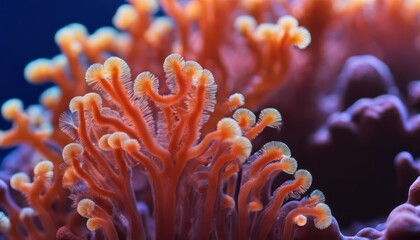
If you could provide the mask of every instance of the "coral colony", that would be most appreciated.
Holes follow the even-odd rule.
[[[326,239],[387,239],[391,240],[420,239],[420,168],[413,156],[420,155],[420,81],[420,27],[418,19],[420,0],[280,0],[276,1],[264,0],[132,0],[118,9],[113,20],[115,28],[103,27],[91,34],[80,24],[71,24],[58,31],[55,40],[63,53],[51,59],[38,59],[28,64],[23,73],[30,83],[39,84],[49,81],[55,84],[41,95],[39,104],[25,107],[20,99],[7,100],[0,108],[3,118],[13,123],[13,128],[0,132],[1,147],[17,147],[3,160],[0,177],[0,239]],[[349,225],[357,220],[371,224]],[[299,169],[296,157],[307,170]],[[165,15],[155,14],[161,8]],[[328,199],[329,207],[325,202],[324,192]]]

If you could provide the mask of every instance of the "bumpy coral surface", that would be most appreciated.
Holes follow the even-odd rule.
[[[419,201],[419,164],[414,158],[420,154],[419,109],[420,89],[419,76],[419,1],[415,0],[321,0],[277,0],[195,0],[187,1],[165,0],[132,0],[118,8],[113,20],[115,28],[103,27],[90,34],[82,24],[71,24],[57,31],[55,40],[62,53],[50,59],[43,58],[32,61],[24,70],[25,79],[34,84],[49,82],[54,84],[41,95],[39,104],[26,107],[20,99],[9,99],[1,108],[2,116],[13,124],[12,129],[1,131],[0,146],[17,148],[3,160],[0,175],[0,231],[5,239],[375,239],[418,239],[420,226]],[[313,175],[314,187],[321,189],[328,198],[328,206],[322,191],[311,189]],[[296,159],[307,170],[298,169]]]

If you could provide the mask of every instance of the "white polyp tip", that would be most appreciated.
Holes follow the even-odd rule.
[[[172,29],[173,29],[173,23],[170,18],[166,17],[158,17],[158,18],[154,20],[149,28],[146,33],[146,37],[150,38],[148,39],[150,40],[154,40],[159,41],[160,38],[166,34]]]
[[[141,97],[147,94],[148,91],[158,92],[159,86],[159,80],[151,73],[147,71],[148,72],[143,72],[138,75],[135,80],[134,83],[133,89],[136,96]]]
[[[130,140],[126,140],[123,144],[123,149],[128,152],[136,152],[140,150],[140,145],[138,141],[134,139],[128,139]]]
[[[87,31],[85,27],[80,24],[74,23],[66,26],[57,31],[55,35],[55,40],[56,44],[60,46],[71,47],[72,43],[76,41],[78,39],[87,35]]]
[[[214,77],[210,70],[206,70],[208,69],[203,69],[203,70],[198,78],[193,78],[193,84],[196,86],[200,85],[205,86],[209,86],[215,83],[214,78]]]
[[[31,83],[41,83],[47,80],[51,77],[52,67],[51,60],[43,58],[42,58],[34,60],[29,63],[28,63],[24,69],[24,76],[27,81]]]
[[[300,169],[296,171],[294,175],[295,180],[300,181],[301,181],[301,184],[300,189],[301,193],[305,192],[308,188],[309,189],[312,183],[312,176],[309,171],[302,169]]]
[[[83,154],[84,150],[82,146],[82,145],[75,143],[70,143],[63,148],[62,155],[63,159],[65,163],[70,164],[70,162],[72,159],[76,159],[80,157]]]
[[[244,33],[245,32],[250,31],[250,32],[255,30],[257,26],[257,23],[255,19],[251,16],[247,15],[243,15],[236,18],[234,25],[235,29],[237,29],[240,33]]]
[[[318,203],[315,207],[317,210],[321,212],[320,216],[314,218],[314,223],[315,227],[322,230],[323,229],[325,229],[331,225],[332,221],[332,215],[329,206],[323,203]]]
[[[265,152],[273,150],[278,151],[282,158],[283,157],[290,157],[291,155],[291,151],[290,149],[285,143],[277,141],[272,141],[267,143],[263,146],[262,150]]]
[[[34,217],[36,214],[33,208],[29,207],[24,207],[26,208],[22,208],[19,214],[19,217],[21,221],[22,221],[27,218]]]
[[[57,55],[51,59],[51,62],[53,66],[56,66],[63,67],[67,66],[68,62],[67,57],[63,54],[59,54]]]
[[[295,217],[293,221],[294,221],[296,225],[301,226],[301,227],[306,225],[307,221],[307,217],[303,215],[299,215]]]
[[[274,34],[277,30],[277,26],[273,24],[269,23],[263,23],[259,25],[258,25],[255,31],[255,36],[260,40],[266,40],[273,36]]]
[[[88,36],[88,31],[86,27],[82,24],[78,23],[72,23],[66,26],[73,32],[73,33],[76,38],[85,37],[87,34]]]
[[[104,62],[103,67],[103,71],[105,76],[109,76],[110,79],[112,75],[117,75],[119,79],[117,80],[122,82],[121,83],[121,84],[125,84],[124,83],[132,80],[131,78],[131,74],[130,69],[127,63],[122,59],[118,57],[110,57]]]
[[[294,28],[298,27],[298,21],[295,17],[288,15],[286,15],[279,18],[277,23],[281,28],[285,29],[290,30]]]
[[[306,28],[300,27],[296,30],[295,35],[295,39],[296,39],[294,44],[300,49],[304,49],[304,48],[308,47],[311,42],[311,37],[310,33]]]
[[[203,71],[203,69],[201,65],[194,61],[186,61],[183,68],[183,71],[186,75],[191,77],[191,79],[196,79],[200,77]]]
[[[22,113],[23,109],[23,103],[20,99],[14,98],[12,99],[10,99],[3,103],[1,110],[3,118],[7,119],[8,120],[14,120]]]
[[[242,135],[242,132],[238,124],[234,119],[230,118],[224,118],[220,120],[217,125],[217,131],[221,134],[223,139],[228,139],[238,137]]]
[[[290,174],[294,174],[296,172],[297,168],[297,161],[293,158],[285,157],[287,158],[282,158],[281,162],[286,166],[283,170],[285,173]]]
[[[97,230],[97,229],[102,227],[101,222],[102,220],[101,219],[96,217],[91,217],[93,218],[89,218],[86,223],[86,228],[87,226],[88,230],[93,231]]]
[[[233,117],[238,123],[242,128],[247,129],[255,125],[256,121],[256,117],[254,113],[248,109],[244,108],[239,108],[234,112]]]
[[[159,5],[157,1],[155,0],[131,0],[131,3],[138,9],[142,11],[145,11],[150,13],[154,13],[158,11],[159,7]]]
[[[111,134],[108,139],[108,143],[111,148],[115,149],[119,149],[123,147],[125,141],[129,140],[130,139],[128,135],[126,133],[122,132],[116,132],[112,134]]]
[[[77,112],[81,106],[82,107],[83,107],[84,99],[82,96],[77,96],[72,98],[69,104],[69,110],[72,112]]]
[[[94,210],[96,205],[92,200],[86,198],[81,200],[80,200],[77,206],[77,211],[81,216],[87,218],[89,218],[93,215],[91,215]]]
[[[50,108],[57,105],[61,97],[61,90],[58,86],[54,86],[45,90],[41,95],[39,100],[42,105],[48,108]]]
[[[78,178],[78,177],[74,171],[73,168],[70,167],[66,169],[63,175],[62,182],[63,186],[67,188],[75,185],[79,179]]]
[[[21,172],[13,174],[10,180],[10,184],[13,189],[18,190],[21,188],[22,184],[25,184],[30,182],[30,178],[29,178],[28,174]]]
[[[102,65],[100,64],[92,64],[87,70],[85,75],[85,79],[88,85],[90,85],[97,82],[102,80],[103,78],[104,80],[104,69]]]
[[[112,135],[110,134],[106,134],[104,135],[99,139],[98,144],[101,149],[107,151],[112,150],[112,148],[109,144],[108,142],[109,138]]]
[[[165,73],[171,75],[169,74],[173,74],[175,68],[183,69],[185,63],[181,55],[177,53],[173,53],[166,57],[164,61],[163,68]]]
[[[51,161],[45,160],[36,164],[33,171],[34,171],[34,175],[39,176],[46,175],[51,173],[54,167],[54,165]]]
[[[311,198],[316,198],[318,203],[321,203],[325,201],[325,196],[322,191],[321,191],[317,189],[313,191],[312,192],[310,195]]]
[[[92,34],[89,38],[89,42],[92,46],[93,47],[98,50],[103,50],[108,46],[113,43],[113,42],[118,34],[115,30],[114,28],[108,27],[101,27]]]
[[[136,20],[137,16],[137,14],[135,10],[132,5],[127,4],[125,4],[120,6],[117,10],[117,11],[112,20],[114,26],[122,30],[127,30],[133,25]]]
[[[266,120],[268,124],[266,125],[269,127],[275,128],[279,128],[281,124],[282,119],[281,115],[278,110],[277,110],[273,108],[267,108],[262,110],[259,116],[259,122],[264,121]]]
[[[235,105],[236,106],[243,106],[245,103],[245,98],[242,94],[238,93],[234,93],[236,94],[232,94],[228,99],[228,101]]]
[[[92,92],[85,94],[84,98],[86,103],[89,105],[92,104],[94,104],[100,108],[102,105],[102,98],[99,94]]]
[[[237,155],[237,157],[242,163],[249,157],[252,150],[252,145],[249,139],[241,136],[242,137],[238,137],[232,140],[233,142],[231,147],[233,152]]]
[[[11,227],[11,223],[9,218],[3,213],[5,212],[0,212],[0,232],[3,232],[4,233],[9,231]]]

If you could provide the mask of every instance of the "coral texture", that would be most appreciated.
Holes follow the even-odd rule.
[[[53,83],[40,97],[39,104],[26,107],[20,99],[9,99],[1,108],[2,117],[14,125],[0,133],[0,146],[17,148],[3,160],[0,173],[0,234],[5,239],[329,239],[418,239],[420,226],[419,162],[414,158],[419,155],[420,134],[419,127],[420,94],[419,71],[419,22],[420,1],[414,0],[321,0],[277,0],[189,0],[131,0],[118,9],[113,19],[114,27],[103,27],[90,34],[82,24],[71,24],[57,31],[55,40],[62,53],[50,59],[42,58],[30,62],[24,70],[25,79],[34,84]],[[314,175],[314,188],[322,189],[328,199],[327,206],[323,192],[314,189],[308,194]],[[297,169],[297,157],[299,164],[309,170]]]

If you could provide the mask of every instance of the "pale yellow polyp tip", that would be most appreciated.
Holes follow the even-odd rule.
[[[251,16],[247,15],[243,15],[236,18],[234,25],[235,29],[241,33],[250,32],[254,31],[256,29],[257,25],[257,23],[255,19]]]
[[[86,198],[81,200],[80,200],[77,206],[77,211],[79,214],[80,215],[86,218],[89,218],[93,216],[91,215],[94,210],[96,205],[92,200]]]
[[[319,204],[320,203],[321,203],[325,201],[325,196],[322,191],[321,191],[317,189],[311,192],[313,193],[310,194],[310,198],[315,198]]]
[[[53,167],[54,169],[54,165],[51,161],[45,160],[36,164],[33,171],[34,171],[34,175],[38,176],[45,175],[51,173],[52,173]]]
[[[108,139],[108,143],[111,148],[115,149],[119,149],[123,147],[125,141],[129,140],[130,139],[128,135],[126,133],[122,132],[116,132],[112,134],[111,134]]]
[[[109,138],[112,135],[110,134],[106,134],[104,135],[100,138],[98,142],[98,146],[103,150],[107,151],[112,150],[112,147],[110,146],[108,142]]]
[[[158,80],[152,73],[148,72],[142,72],[135,78],[133,89],[135,94],[139,97],[141,97],[147,94],[148,94],[149,91],[158,92],[159,86],[159,82]]]
[[[94,104],[100,108],[102,105],[102,98],[99,94],[92,92],[85,94],[84,98],[86,103],[89,105]]]
[[[184,73],[192,79],[195,79],[200,77],[203,71],[203,69],[201,65],[194,61],[186,61],[182,70],[183,70]]]
[[[126,140],[123,144],[123,149],[128,152],[138,152],[140,149],[140,145],[138,141],[134,139],[128,139],[130,140]]]
[[[70,164],[70,161],[73,159],[77,159],[83,154],[84,150],[82,146],[82,145],[75,143],[71,143],[67,145],[66,145],[63,150],[62,153],[62,157],[65,163]]]
[[[133,6],[132,6],[128,4],[125,4],[120,6],[117,10],[117,11],[112,20],[114,26],[122,30],[128,30],[135,22],[137,18],[137,14],[136,11]]]
[[[300,181],[301,182],[299,192],[302,193],[309,189],[312,183],[312,176],[309,171],[302,169],[295,171],[294,177],[296,181]]]
[[[74,23],[66,26],[57,31],[55,35],[55,41],[57,45],[70,49],[72,47],[73,43],[81,39],[82,38],[86,37],[87,33],[87,30],[82,24]]]
[[[300,49],[303,49],[307,47],[311,42],[311,36],[309,32],[306,28],[300,27],[296,29],[294,33],[294,43],[292,43]]]
[[[220,120],[217,125],[217,131],[221,134],[221,138],[227,140],[233,138],[238,137],[242,135],[242,132],[238,124],[234,119],[230,118],[224,118]]]
[[[287,158],[282,158],[281,162],[283,165],[284,166],[283,171],[288,174],[294,174],[296,172],[297,168],[297,161],[293,158],[285,157]]]
[[[52,74],[53,68],[51,62],[51,60],[43,58],[42,58],[29,62],[26,66],[24,70],[24,76],[27,81],[31,83],[42,83],[50,79]]]
[[[100,218],[92,217],[94,218],[89,218],[86,223],[86,228],[87,226],[88,230],[93,231],[97,230],[97,229],[102,227],[102,219]]]
[[[72,167],[68,167],[65,171],[63,175],[62,181],[63,185],[64,186],[68,187],[69,186],[73,186],[78,180],[78,178]]]
[[[178,69],[181,70],[183,67],[185,63],[181,55],[176,53],[173,53],[166,57],[164,61],[163,68],[165,73],[171,75],[169,74],[173,74],[174,71]]]
[[[212,85],[215,81],[214,82],[214,77],[212,73],[208,70],[207,69],[203,69],[203,71],[201,73],[200,77],[196,78],[193,78],[193,84],[196,86],[200,85],[204,86],[208,86]]]
[[[264,153],[268,153],[273,152],[273,151],[278,153],[278,158],[285,157],[290,157],[291,155],[291,151],[290,149],[285,143],[277,141],[272,141],[265,144],[264,145],[262,149],[262,150]]]
[[[241,128],[244,129],[248,129],[255,125],[256,121],[256,117],[254,113],[251,111],[247,109],[243,108],[239,108],[234,112],[233,117],[238,123]]]
[[[61,98],[61,90],[58,86],[54,86],[45,90],[41,95],[39,100],[42,105],[47,108],[51,108],[55,106],[59,103],[59,101]]]
[[[320,229],[324,229],[330,226],[332,222],[332,215],[329,206],[323,203],[320,203],[315,206],[315,207],[320,213],[319,215],[315,217],[314,222],[316,228]]]
[[[301,226],[301,227],[306,225],[307,221],[307,217],[303,215],[300,215],[296,216],[293,220],[296,225]]]
[[[57,55],[51,59],[51,62],[54,67],[59,67],[63,68],[68,65],[68,62],[67,57],[63,54],[59,54]]]
[[[238,93],[235,93],[231,95],[228,99],[229,102],[233,105],[239,107],[244,105],[245,103],[245,98],[242,94]]]
[[[261,41],[265,41],[269,40],[276,34],[277,30],[277,26],[271,23],[261,23],[263,24],[258,25],[255,31],[255,36]]]
[[[154,13],[158,11],[159,7],[159,5],[157,1],[155,0],[131,0],[130,2],[132,3],[135,8],[141,11],[149,12],[150,13]]]
[[[277,23],[280,27],[281,28],[287,31],[289,31],[293,29],[298,27],[298,21],[295,17],[288,15],[286,15],[279,18]]]
[[[259,122],[266,122],[268,127],[276,128],[280,127],[282,119],[281,115],[280,115],[279,111],[273,108],[267,108],[262,110],[259,116]]]
[[[84,100],[85,99],[81,96],[77,96],[72,98],[69,104],[69,110],[72,112],[76,112],[80,109],[78,108],[83,108]]]
[[[86,82],[90,85],[91,84],[95,83],[104,79],[104,73],[103,66],[100,64],[93,64],[87,69],[85,77]]]
[[[130,69],[127,63],[122,59],[118,57],[110,57],[104,62],[103,67],[103,69],[104,75],[109,77],[111,79],[115,77],[119,78],[117,80],[121,82],[121,84],[123,84],[128,81],[131,81],[131,74]]]
[[[19,117],[22,113],[23,109],[23,103],[20,99],[14,98],[12,99],[10,99],[3,103],[2,107],[1,108],[1,112],[4,119],[9,120],[14,120]]]
[[[245,137],[240,136],[232,140],[233,142],[231,146],[232,152],[235,153],[235,154],[240,161],[243,162],[249,157],[252,150],[252,145],[249,139]]]
[[[10,219],[4,214],[5,213],[0,211],[0,232],[4,232],[2,233],[8,232],[11,228],[11,224]]]
[[[28,174],[21,172],[20,173],[16,173],[13,175],[12,176],[10,180],[11,187],[16,190],[19,190],[22,186],[22,185],[30,182],[30,178],[29,178]]]

